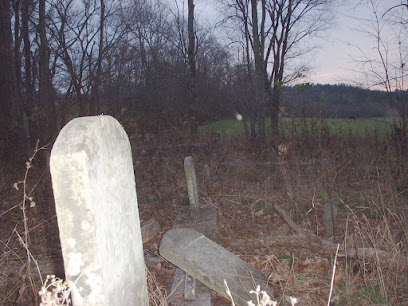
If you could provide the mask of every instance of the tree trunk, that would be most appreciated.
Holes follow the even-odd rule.
[[[188,87],[189,109],[189,115],[190,135],[193,140],[198,134],[198,126],[196,110],[196,71],[195,48],[195,44],[194,21],[194,0],[188,0],[188,47],[187,52],[189,68],[190,75],[189,76]]]
[[[250,57],[250,37],[248,21],[248,15],[243,6],[242,11],[244,21],[245,41],[245,57],[248,83],[246,88],[247,90],[247,97],[249,101],[249,106],[247,103],[248,112],[250,119],[250,129],[248,132],[248,138],[251,142],[251,144],[255,144],[255,141],[257,137],[256,132],[256,103],[258,102],[253,100],[250,91],[251,93],[250,86],[253,86],[254,81],[252,73],[252,65]],[[253,106],[255,102],[255,107]]]
[[[23,0],[21,8],[21,32],[23,43],[24,67],[24,71],[23,86],[24,90],[22,100],[23,105],[28,127],[28,137],[32,140],[27,142],[28,146],[32,147],[34,146],[39,134],[38,130],[34,121],[32,117],[35,104],[35,91],[33,83],[32,65],[31,56],[31,43],[29,37],[29,20],[30,8],[31,0]]]
[[[251,143],[253,143],[254,144],[257,137],[256,126],[256,121],[257,123],[256,116],[254,115],[252,116],[250,116],[250,131]]]
[[[16,92],[18,100],[21,101],[22,78],[21,75],[21,56],[20,49],[21,45],[20,26],[20,1],[16,0],[13,5],[14,13],[14,60],[15,64],[16,86]]]
[[[266,90],[269,91],[269,109],[271,121],[271,138],[272,144],[276,147],[278,146],[280,141],[279,126],[279,113],[285,65],[285,59],[289,46],[288,42],[289,38],[289,33],[292,27],[291,23],[294,6],[295,5],[293,0],[289,0],[287,4],[286,15],[283,15],[282,7],[276,11],[276,20],[280,20],[280,22],[276,22],[273,27],[275,32],[281,32],[275,34],[274,40],[273,57],[274,64],[273,64],[271,80],[266,82]],[[272,84],[272,92],[271,94],[270,89]],[[307,6],[311,4],[306,4]]]
[[[265,143],[266,132],[265,129],[265,101],[264,80],[264,76],[266,67],[263,56],[263,52],[261,39],[259,36],[258,17],[257,4],[258,0],[251,0],[252,8],[252,21],[253,43],[253,48],[255,63],[255,98],[257,114],[258,130],[258,136],[257,140],[259,145],[264,145]],[[265,0],[261,0],[261,4],[264,8],[265,4]]]
[[[39,34],[40,38],[39,55],[39,112],[40,121],[39,119],[40,131],[40,145],[45,145],[51,142],[56,135],[57,131],[56,118],[56,111],[54,99],[53,88],[50,75],[49,64],[48,43],[46,35],[46,16],[45,11],[46,0],[39,0]]]
[[[22,137],[22,124],[19,120],[21,113],[16,94],[16,82],[13,49],[13,42],[11,26],[11,13],[10,0],[0,1],[0,62],[2,66],[0,70],[0,152],[2,161],[6,164],[13,164],[23,156]]]
[[[93,93],[94,95],[93,99],[94,107],[94,115],[101,114],[100,87],[102,71],[103,49],[104,34],[105,12],[105,7],[104,0],[100,0],[101,10],[100,22],[100,26],[99,49],[98,55],[97,66],[94,83]]]
[[[269,98],[270,104],[270,108],[271,130],[271,135],[272,145],[273,145],[277,147],[278,146],[280,141],[279,126],[279,110],[280,106],[281,90],[280,86],[276,86],[272,89],[272,93]]]
[[[27,139],[28,133],[25,127],[26,127],[24,119],[24,112],[22,100],[22,85],[21,62],[21,46],[20,23],[20,1],[16,0],[14,3],[14,39],[14,58],[15,80],[15,88],[16,110],[16,116],[17,120],[21,126],[20,126],[22,134],[21,135],[21,143],[24,147],[24,140]]]
[[[59,38],[62,51],[62,55],[61,57],[69,73],[71,78],[71,82],[74,89],[76,95],[76,99],[79,107],[79,115],[82,116],[87,115],[86,110],[84,98],[82,94],[81,87],[81,75],[76,74],[72,60],[70,56],[66,42],[65,32],[65,23],[63,22],[59,31]],[[61,19],[64,20],[65,16],[61,16]]]

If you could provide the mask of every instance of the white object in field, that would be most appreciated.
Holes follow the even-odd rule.
[[[286,156],[289,150],[290,144],[282,143],[278,146],[278,154],[281,156]]]
[[[235,113],[235,116],[237,120],[241,121],[243,118],[241,114],[237,113]]]

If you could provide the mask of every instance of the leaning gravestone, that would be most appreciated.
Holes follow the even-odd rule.
[[[273,292],[272,288],[268,286],[266,278],[257,270],[237,256],[227,250],[200,233],[190,228],[176,228],[166,232],[162,239],[159,251],[161,256],[180,268],[190,275],[228,299],[230,298],[226,291],[225,282],[227,283],[236,306],[246,306],[248,301],[257,302],[256,298],[250,291],[255,290],[258,285],[273,299]]]
[[[125,132],[117,120],[109,116],[80,117],[71,121],[62,129],[52,149],[50,165],[60,236],[65,268],[66,278],[72,290],[72,300],[74,305],[148,305],[148,295],[137,199],[130,143]]]

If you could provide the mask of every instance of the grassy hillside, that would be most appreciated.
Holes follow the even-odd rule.
[[[367,133],[372,134],[376,134],[379,136],[385,136],[391,133],[391,118],[366,118],[350,119],[328,118],[280,118],[279,123],[282,136],[298,135],[307,129],[310,133],[323,132],[329,132],[333,135],[345,134],[357,136],[363,136]],[[200,127],[200,133],[206,134],[207,133],[219,131],[228,136],[237,136],[245,134],[245,130],[243,121],[233,120],[224,120],[204,125]],[[269,118],[266,122],[267,131],[269,130],[270,124]]]

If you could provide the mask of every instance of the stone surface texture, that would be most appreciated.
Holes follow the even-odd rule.
[[[211,306],[211,290],[201,282],[189,276],[182,270],[178,268],[175,272],[174,279],[171,290],[173,293],[168,300],[168,304],[171,306]],[[186,289],[193,288],[190,286],[194,281],[194,297],[191,299],[186,299]]]
[[[72,300],[74,305],[148,305],[148,297],[144,259],[131,149],[127,135],[117,120],[109,116],[80,117],[70,121],[61,131],[52,150],[50,163],[52,179],[66,278],[72,289]]]
[[[214,205],[204,204],[206,205],[200,205],[198,217],[194,214],[192,214],[189,207],[182,207],[179,213],[176,217],[174,228],[190,228],[194,229],[203,234],[207,236],[212,236],[217,228],[217,207],[214,203]]]
[[[199,198],[195,169],[193,159],[191,156],[189,156],[184,158],[184,166],[187,185],[190,205],[191,210],[197,214],[199,213]]]
[[[268,287],[266,279],[260,272],[240,258],[193,229],[185,228],[176,228],[169,231],[163,236],[160,247],[160,254],[165,258],[196,279],[225,297],[230,299],[226,292],[224,281],[226,281],[233,297],[235,304],[246,306],[248,301],[252,300],[256,305],[256,298],[254,294],[250,294],[250,290],[255,290],[258,285],[273,298],[273,293],[272,288]]]

